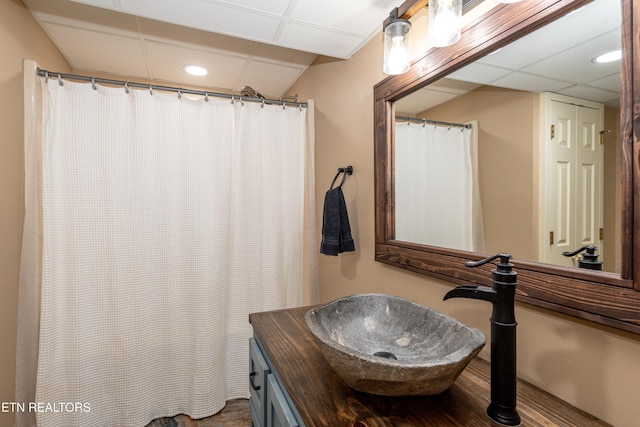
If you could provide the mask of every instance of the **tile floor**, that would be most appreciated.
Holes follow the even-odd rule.
[[[215,415],[204,419],[194,420],[185,415],[178,415],[174,417],[168,417],[155,420],[145,427],[248,427],[250,424],[249,405],[249,401],[245,399],[229,400],[223,410]]]

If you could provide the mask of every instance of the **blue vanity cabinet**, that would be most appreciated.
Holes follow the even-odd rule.
[[[266,400],[267,418],[266,427],[299,427],[300,425],[297,421],[287,401],[281,388],[276,379],[274,374],[269,374],[267,380],[267,402]]]
[[[260,349],[255,339],[251,338],[249,343],[250,347],[250,372],[249,376],[250,382],[250,401],[251,427],[265,427],[266,405],[266,395],[267,375],[271,372],[269,366]]]
[[[268,360],[262,351],[258,342],[255,338],[250,338],[250,411],[251,427],[302,427],[305,425],[298,421],[291,404],[272,369]]]

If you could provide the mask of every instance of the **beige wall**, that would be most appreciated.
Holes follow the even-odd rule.
[[[35,60],[44,68],[66,72],[70,71],[70,67],[39,25],[26,9],[20,0],[0,0],[0,130],[1,134],[0,145],[0,243],[0,285],[1,289],[0,308],[0,396],[0,402],[13,402],[14,398],[18,284],[24,199],[23,194],[23,60],[27,58]],[[13,426],[13,417],[12,413],[0,412],[0,426]]]
[[[338,167],[349,164],[354,165],[354,174],[347,179],[343,187],[357,248],[355,253],[342,254],[337,257],[319,256],[320,299],[324,302],[349,294],[368,292],[384,292],[408,298],[454,316],[466,323],[480,328],[488,337],[490,306],[480,301],[452,300],[442,303],[442,297],[451,288],[449,284],[375,262],[374,255],[373,92],[373,85],[382,79],[382,40],[377,36],[349,61],[319,60],[308,69],[290,92],[297,92],[301,99],[316,99],[316,197],[320,219],[324,194]],[[640,418],[639,391],[640,377],[640,337],[525,305],[519,304],[517,308],[518,330],[518,368],[520,376],[571,403],[617,426],[624,427],[636,426]],[[488,348],[480,354],[488,359]]]

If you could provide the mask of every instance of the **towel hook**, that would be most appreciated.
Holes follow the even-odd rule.
[[[347,175],[352,175],[353,171],[353,167],[349,165],[350,166],[338,168],[338,171],[333,180],[330,187],[330,190],[333,189],[335,183],[340,174],[342,173],[343,175],[342,179],[338,187],[341,188],[345,181]]]

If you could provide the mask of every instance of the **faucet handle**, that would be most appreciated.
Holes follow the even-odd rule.
[[[596,254],[597,247],[593,245],[589,245],[581,248],[573,252],[565,252],[561,253],[566,257],[573,257],[578,255],[581,251],[587,251],[582,255],[582,259],[578,259],[578,264],[580,268],[583,268],[595,270],[602,270],[602,262],[598,260],[598,254]]]
[[[465,266],[470,267],[478,267],[500,258],[500,261],[494,265],[498,268],[491,271],[492,275],[492,281],[494,285],[498,284],[503,285],[515,285],[517,274],[513,269],[514,265],[510,263],[511,255],[507,253],[501,253],[476,262],[471,261],[465,262]]]
[[[572,257],[577,255],[581,252],[586,250],[587,254],[594,255],[596,250],[597,250],[597,247],[593,245],[588,245],[576,250],[572,252],[568,252],[568,251],[562,253],[563,256],[568,257]]]
[[[508,261],[513,257],[507,253],[501,253],[479,261],[472,262],[474,261],[469,261],[465,262],[465,267],[472,267],[472,268],[481,266],[494,260],[500,258],[500,263],[496,264],[499,268],[501,267],[506,268],[504,267],[510,268],[514,266]]]

